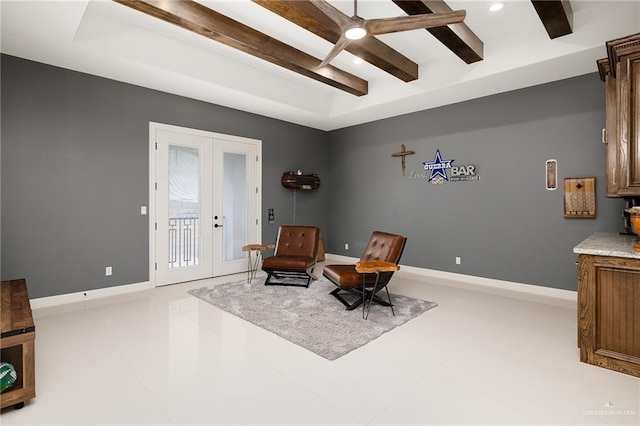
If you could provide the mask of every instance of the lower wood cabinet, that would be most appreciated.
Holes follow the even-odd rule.
[[[638,377],[640,377],[640,259],[580,254],[578,258],[579,281],[578,286],[578,343],[580,350],[580,361]]]
[[[27,400],[34,399],[36,395],[35,384],[35,329],[25,279],[5,281],[0,282],[0,361],[11,364],[16,370],[17,378],[14,384],[9,388],[0,393],[0,410],[13,405],[16,408],[22,408]]]

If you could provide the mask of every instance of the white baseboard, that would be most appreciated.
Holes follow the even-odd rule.
[[[574,291],[493,279],[442,271],[402,265],[397,273],[402,276],[413,275],[450,281],[455,283],[456,287],[479,290],[495,289],[503,291],[541,297],[551,298],[573,303],[577,302],[577,292]],[[148,282],[135,283],[60,295],[31,299],[31,308],[35,309],[56,306],[75,302],[91,300],[151,289],[152,284]],[[324,262],[355,263],[359,258],[326,253]]]
[[[555,288],[500,280],[480,277],[430,269],[401,265],[397,274],[402,275],[416,275],[431,278],[441,279],[455,282],[457,287],[472,289],[495,289],[534,296],[556,299],[567,302],[577,302],[577,292],[569,290]],[[343,263],[354,263],[360,259],[340,255],[326,254],[327,260]]]
[[[122,285],[80,292],[30,299],[31,308],[34,309],[57,306],[65,304],[102,298],[145,290],[152,288],[149,281],[145,282]]]

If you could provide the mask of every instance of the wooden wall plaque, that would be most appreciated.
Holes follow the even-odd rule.
[[[577,177],[575,178],[564,178],[564,218],[596,218],[596,177]]]

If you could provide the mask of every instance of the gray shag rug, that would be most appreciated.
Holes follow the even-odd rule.
[[[313,281],[308,288],[281,286],[264,286],[265,277],[257,277],[248,284],[246,280],[190,290],[188,293],[223,310],[233,314],[307,349],[329,360],[334,360],[367,343],[398,326],[437,306],[435,302],[426,301],[399,295],[391,295],[395,313],[394,318],[390,308],[373,304],[367,320],[362,318],[362,307],[349,312],[339,301],[329,294],[336,287],[323,277]],[[383,291],[383,300],[387,296]]]

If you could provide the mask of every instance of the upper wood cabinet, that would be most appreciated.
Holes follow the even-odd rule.
[[[597,61],[600,75],[606,86],[606,129],[607,157],[606,162],[607,196],[614,197],[623,197],[640,196],[640,121],[639,117],[640,107],[640,34],[637,34],[610,41],[606,43],[608,57]]]

